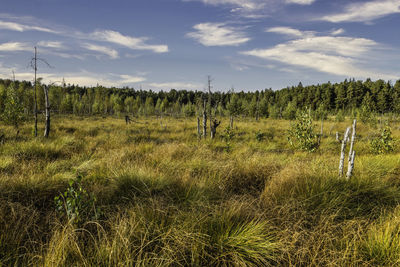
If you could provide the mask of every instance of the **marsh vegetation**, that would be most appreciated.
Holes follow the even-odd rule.
[[[337,175],[341,145],[335,139],[335,131],[343,133],[351,121],[336,122],[334,116],[324,123],[325,132],[318,148],[312,153],[295,149],[286,141],[291,122],[285,120],[237,118],[233,129],[228,127],[229,117],[223,118],[215,139],[198,139],[196,122],[193,118],[151,117],[137,117],[128,125],[122,117],[94,117],[54,116],[50,138],[32,138],[32,124],[28,122],[19,127],[20,133],[15,138],[13,126],[0,126],[6,140],[0,147],[0,265],[91,266],[121,265],[166,266],[250,266],[289,265],[316,266],[397,265],[400,261],[399,231],[400,227],[400,156],[394,140],[399,138],[400,133],[397,121],[391,121],[391,150],[377,154],[371,144],[388,128],[358,123],[356,148],[357,154],[353,176],[348,180]]]

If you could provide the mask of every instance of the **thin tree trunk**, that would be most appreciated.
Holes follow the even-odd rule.
[[[206,102],[204,99],[203,106],[203,138],[206,138],[207,136],[207,117],[206,106]]]
[[[354,166],[354,161],[355,157],[354,144],[356,137],[356,119],[354,119],[352,127],[352,134],[350,147],[348,159],[348,171],[346,176],[348,180],[352,175],[352,173]]]
[[[355,152],[356,151],[352,151],[351,157],[349,157],[348,171],[346,177],[348,181],[352,175],[352,173],[354,168]]]
[[[208,112],[209,114],[210,130],[210,135],[211,139],[213,138],[213,134],[212,115],[212,101],[211,84],[211,76],[208,76],[208,92],[209,96],[208,99],[209,108]]]
[[[357,123],[356,119],[354,119],[352,127],[352,134],[349,153],[349,159],[348,157],[349,165],[352,157],[354,147],[354,143],[356,136],[356,121]]]
[[[45,85],[43,86],[45,98],[45,126],[44,137],[48,138],[50,131],[50,106],[48,94],[49,89],[48,86]]]
[[[346,145],[348,137],[350,131],[350,127],[349,126],[346,130],[343,141],[342,140],[341,154],[339,166],[339,175],[342,176],[343,176],[343,169],[344,165],[345,153]]]
[[[233,129],[234,123],[234,118],[231,114],[230,119],[230,129]]]
[[[198,137],[201,138],[201,132],[200,119],[201,118],[197,117],[197,129]]]
[[[37,125],[38,121],[37,112],[37,75],[37,49],[35,46],[34,63],[34,136],[37,137],[37,130],[38,132]]]

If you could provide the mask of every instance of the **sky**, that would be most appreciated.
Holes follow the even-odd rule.
[[[206,90],[208,74],[212,77],[213,91],[236,90],[252,91],[270,88],[275,90],[301,83],[308,85],[329,82],[338,82],[351,78],[363,80],[367,78],[389,80],[394,82],[400,78],[400,0],[191,0],[1,0],[0,19],[0,78],[6,79],[33,80],[33,70],[30,65],[36,45],[38,52],[38,75],[46,83],[60,83],[63,79],[66,83],[87,86],[128,87],[155,91],[173,89]]]

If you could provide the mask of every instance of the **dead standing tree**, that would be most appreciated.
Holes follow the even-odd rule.
[[[203,138],[206,139],[207,135],[207,120],[206,103],[207,103],[205,99],[203,101]]]
[[[39,61],[45,64],[49,67],[51,67],[49,63],[44,59],[40,58],[37,57],[37,48],[35,45],[34,50],[34,57],[31,59],[30,64],[31,68],[33,68],[34,72],[34,89],[33,87],[34,93],[34,136],[37,137],[37,133],[38,113],[37,92],[37,65],[38,61]],[[46,121],[46,127],[49,123],[49,127],[45,131],[45,137],[48,137],[50,129],[50,105],[48,99],[48,88],[44,87],[45,98],[46,106],[46,113],[48,110],[48,117],[46,114],[46,119],[48,118],[48,122],[47,119]]]
[[[210,125],[210,136],[212,140],[214,138],[213,131],[212,108],[212,101],[211,84],[211,76],[209,75],[207,76],[208,82],[208,110]]]
[[[49,92],[49,88],[47,85],[43,85],[44,94],[45,98],[45,126],[44,137],[48,138],[50,131],[50,105],[48,93]]]
[[[354,167],[355,153],[354,148],[354,144],[356,137],[356,119],[354,119],[352,127],[352,130],[351,129],[351,126],[347,128],[345,133],[344,138],[342,141],[341,154],[339,166],[339,176],[343,176],[343,171],[345,156],[345,152],[347,141],[349,140],[349,136],[350,132],[351,130],[352,131],[352,134],[349,153],[348,160],[348,170],[346,176],[347,180],[348,178],[349,180],[352,175]]]
[[[219,126],[221,122],[216,120],[215,118],[213,122],[212,120],[212,124],[210,121],[211,131],[211,139],[215,139],[214,138],[216,134],[216,130],[218,126]]]

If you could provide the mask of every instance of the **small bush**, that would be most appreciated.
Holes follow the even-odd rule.
[[[391,128],[387,126],[382,129],[382,130],[379,136],[371,140],[370,144],[372,152],[376,154],[383,154],[391,152],[394,150],[394,140],[393,140]]]
[[[224,141],[225,141],[226,147],[227,148],[225,148],[227,152],[231,151],[232,146],[231,143],[231,142],[235,136],[235,133],[232,128],[228,126],[229,127],[226,127],[222,135],[221,136]]]
[[[95,209],[96,198],[85,190],[82,185],[82,176],[78,175],[75,181],[70,179],[69,186],[65,192],[54,198],[55,205],[57,211],[65,215],[70,222],[76,225],[81,225],[89,216],[92,219],[97,219],[100,213],[100,209]]]
[[[306,151],[311,152],[315,151],[319,146],[317,133],[316,135],[313,128],[311,116],[306,112],[303,112],[298,115],[296,122],[292,124],[288,132],[288,138],[287,136],[288,141],[292,147],[302,150]]]

